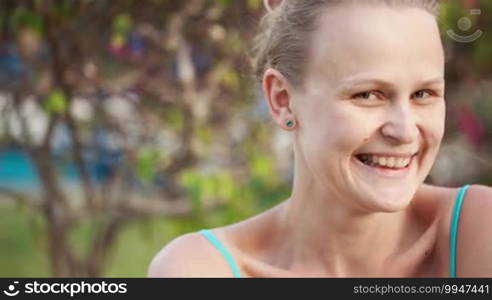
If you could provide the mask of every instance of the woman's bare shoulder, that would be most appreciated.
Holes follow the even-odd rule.
[[[481,185],[471,185],[467,192],[461,209],[458,233],[457,266],[457,276],[464,277],[492,277],[492,187]]]
[[[432,221],[438,218],[442,227],[450,228],[447,221],[451,216],[453,203],[458,190],[458,188],[433,185],[423,184],[417,192],[413,205],[413,209],[418,212],[418,214]]]
[[[492,187],[481,185],[471,185],[465,195],[459,216],[457,248],[457,277],[492,277]],[[422,206],[425,206],[424,202],[428,201],[432,199],[429,203],[434,203],[440,221],[439,236],[438,240],[440,245],[441,255],[449,256],[449,249],[451,221],[459,189],[460,188],[443,187],[426,185],[423,189],[425,196],[421,198]]]
[[[174,239],[160,250],[153,259],[148,268],[148,277],[232,277],[231,270],[222,256],[201,234],[194,232],[182,235]]]

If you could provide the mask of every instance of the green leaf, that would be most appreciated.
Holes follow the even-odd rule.
[[[273,166],[271,158],[266,155],[267,154],[256,153],[253,157],[251,161],[251,167],[252,175],[262,178],[269,178],[273,174]]]
[[[208,127],[202,126],[196,128],[196,133],[197,137],[201,143],[202,142],[205,145],[209,145],[213,140],[213,134],[212,130]]]
[[[225,86],[234,90],[239,88],[240,82],[239,78],[236,72],[231,68],[232,69],[228,69],[224,74],[222,80]]]
[[[186,188],[189,194],[190,199],[192,206],[194,212],[197,217],[200,217],[203,211],[202,198],[203,200],[203,181],[200,175],[194,170],[185,170],[179,175],[178,180],[182,186]]]
[[[15,32],[22,28],[27,27],[38,33],[42,33],[43,29],[43,25],[41,16],[37,13],[29,10],[22,6],[17,8],[16,8],[11,18],[12,26]]]
[[[165,110],[162,116],[163,121],[170,129],[177,130],[181,130],[183,126],[184,123],[183,116],[182,112],[175,108],[170,108]]]
[[[53,89],[48,96],[47,99],[44,104],[44,109],[50,114],[63,114],[67,109],[67,99],[65,95],[61,89]]]
[[[145,183],[149,183],[150,181],[154,179],[160,160],[160,154],[158,150],[152,149],[147,149],[139,149],[137,155],[136,168],[136,172],[138,179]]]
[[[213,198],[217,196],[217,189],[216,180],[214,176],[204,176],[202,179],[203,195],[203,199],[208,199]]]
[[[223,172],[218,174],[216,178],[217,186],[217,195],[222,198],[228,201],[232,198],[234,193],[236,189],[235,183],[230,173],[226,172]]]
[[[262,3],[262,1],[260,0],[248,0],[247,5],[248,3],[248,8],[251,10],[257,10],[261,7]]]
[[[227,8],[231,5],[232,1],[233,0],[219,0],[218,2],[221,7],[223,8]]]
[[[203,211],[202,199],[203,193],[203,189],[201,183],[202,182],[198,182],[190,188],[190,199],[192,204],[192,208],[196,216],[201,216],[201,215]]]
[[[132,25],[132,21],[131,17],[127,14],[121,14],[117,16],[116,16],[113,21],[113,28],[116,32],[124,34],[128,33],[130,30]]]

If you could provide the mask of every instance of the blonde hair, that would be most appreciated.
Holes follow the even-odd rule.
[[[274,68],[284,75],[293,85],[298,87],[302,85],[304,70],[306,64],[308,48],[310,44],[310,33],[316,29],[316,20],[322,11],[328,6],[340,5],[349,3],[354,4],[366,3],[373,4],[383,4],[390,7],[403,6],[421,8],[429,12],[437,18],[439,9],[439,0],[283,0],[276,8],[270,9],[268,13],[264,16],[261,22],[261,31],[256,37],[254,41],[253,52],[253,66],[256,78],[261,81],[265,70],[269,68]]]

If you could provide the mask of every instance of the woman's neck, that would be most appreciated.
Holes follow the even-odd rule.
[[[346,207],[342,201],[316,195],[316,189],[310,189],[309,194],[303,197],[295,193],[275,210],[276,216],[277,239],[271,243],[277,250],[270,252],[276,255],[270,259],[270,264],[286,270],[341,277],[356,276],[382,276],[386,274],[393,276],[411,276],[425,259],[431,255],[435,243],[437,224],[426,224],[420,221],[410,210],[406,210],[392,213],[362,213]]]

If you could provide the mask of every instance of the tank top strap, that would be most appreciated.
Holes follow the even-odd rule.
[[[213,232],[207,229],[203,229],[198,232],[202,235],[220,252],[230,267],[235,278],[240,278],[241,276],[239,269],[233,257],[227,249],[220,241]]]
[[[461,187],[458,192],[456,198],[452,215],[451,225],[450,232],[450,277],[456,277],[456,265],[457,257],[456,259],[457,238],[459,223],[460,213],[462,205],[465,195],[467,191],[470,186],[466,185]]]

